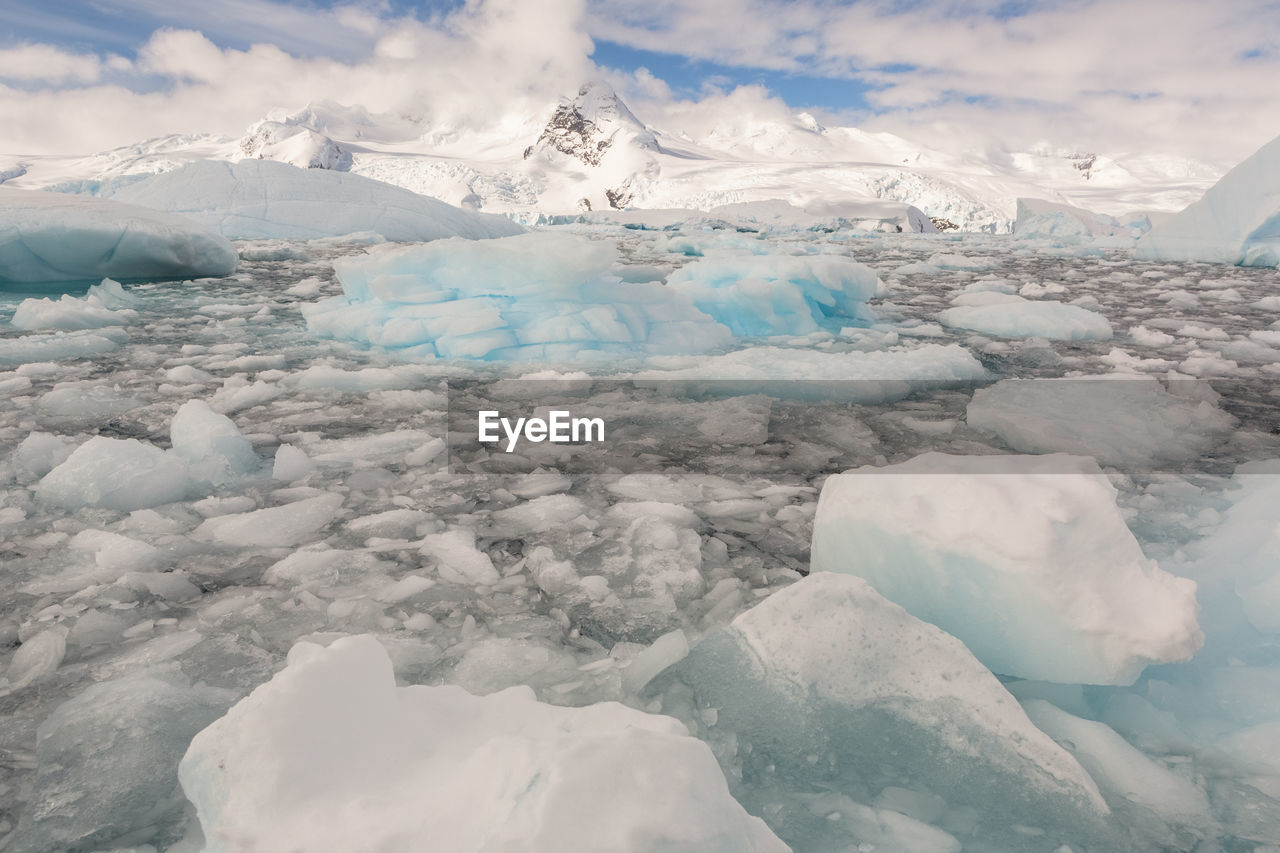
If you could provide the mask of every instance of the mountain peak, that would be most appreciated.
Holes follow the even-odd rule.
[[[603,157],[616,143],[626,140],[636,147],[652,151],[661,150],[654,135],[629,109],[606,82],[597,80],[584,83],[575,97],[562,99],[536,142],[524,151],[525,160],[541,151],[556,151],[590,166],[599,166]]]

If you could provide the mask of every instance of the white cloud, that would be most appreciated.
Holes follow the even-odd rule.
[[[835,3],[822,0],[475,0],[425,19],[391,16],[385,2],[366,0],[318,10],[273,0],[240,0],[200,4],[167,0],[102,0],[114,10],[176,25],[152,33],[131,63],[118,56],[77,55],[49,45],[31,44],[0,51],[0,150],[15,154],[90,152],[172,132],[236,134],[274,108],[296,109],[321,98],[425,119],[441,135],[472,128],[508,133],[515,113],[536,119],[555,99],[603,72],[591,61],[592,37],[719,64],[863,81],[874,114],[856,116],[865,127],[980,150],[1023,150],[1046,139],[1066,149],[1168,153],[1228,166],[1280,132],[1280,96],[1272,82],[1280,76],[1280,6],[1269,0],[1163,0],[1064,0],[1036,5],[1027,14],[1003,20],[989,15],[997,0]],[[666,83],[644,69],[629,73],[604,70],[642,118],[665,130],[701,135],[752,134],[812,104],[787,104],[755,86],[729,91],[713,79],[697,99],[678,100]],[[852,117],[822,114],[827,125]]]
[[[59,83],[72,82],[93,82],[99,78],[101,65],[98,57],[91,55],[78,55],[65,52],[55,47],[41,44],[26,44],[14,48],[0,49],[0,80]]]

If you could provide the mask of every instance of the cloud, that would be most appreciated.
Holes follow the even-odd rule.
[[[31,82],[64,83],[69,82],[93,82],[99,79],[102,64],[96,56],[71,54],[52,46],[41,44],[25,44],[14,48],[0,49],[0,80]]]
[[[1163,0],[1072,0],[1027,4],[1024,14],[1004,16],[1005,4],[922,2],[904,4],[883,2],[830,3],[819,0],[654,0],[639,5],[625,0],[598,0],[592,4],[589,25],[596,36],[641,49],[661,51],[732,66],[790,71],[801,69],[808,75],[858,79],[874,86],[868,100],[877,114],[873,126],[909,132],[944,122],[956,132],[1005,139],[1014,149],[1050,129],[1068,134],[1064,144],[1177,152],[1232,162],[1280,132],[1274,80],[1280,79],[1280,5],[1268,0]]]
[[[1280,97],[1271,81],[1280,78],[1280,7],[1274,0],[1163,0],[1061,0],[1013,5],[1002,2],[854,0],[477,0],[438,5],[431,14],[394,15],[390,4],[369,0],[322,8],[275,0],[241,0],[200,4],[167,0],[97,0],[98,13],[157,24],[133,45],[134,61],[34,42],[0,51],[0,151],[17,154],[89,152],[174,132],[234,135],[275,108],[293,109],[324,99],[422,119],[440,139],[478,128],[496,139],[525,132],[522,120],[540,121],[552,102],[602,73],[627,97],[640,117],[669,132],[700,136],[767,135],[770,124],[786,124],[799,108],[758,87],[731,88],[709,77],[701,93],[682,98],[646,69],[600,69],[591,59],[594,39],[727,66],[866,85],[869,109],[859,114],[818,115],[828,125],[855,119],[867,129],[891,131],[946,148],[1015,152],[1045,143],[1062,149],[1153,152],[1229,166],[1280,132]],[[32,0],[16,0],[0,19],[53,26]]]

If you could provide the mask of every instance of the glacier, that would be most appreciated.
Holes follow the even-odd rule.
[[[104,278],[129,279],[221,276],[235,272],[238,257],[231,243],[190,219],[151,210],[148,206],[56,193],[0,188],[0,284],[100,280]]]

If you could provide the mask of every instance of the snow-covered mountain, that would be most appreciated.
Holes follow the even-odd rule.
[[[10,186],[95,193],[104,181],[124,182],[202,159],[275,159],[303,167],[349,171],[463,206],[530,219],[540,215],[631,208],[709,208],[776,199],[807,208],[875,201],[900,202],[920,209],[941,227],[1001,233],[1011,229],[1018,197],[1041,198],[1108,213],[1181,209],[1198,198],[1221,174],[1206,164],[1149,154],[1085,152],[1043,146],[1027,153],[951,150],[945,140],[915,140],[848,127],[825,127],[807,112],[771,121],[746,118],[693,135],[680,128],[655,128],[638,118],[606,83],[595,81],[537,115],[517,114],[495,118],[487,132],[432,126],[415,116],[372,114],[362,107],[319,102],[294,112],[277,110],[251,126],[241,138],[174,135],[84,157],[0,157],[0,180]]]

